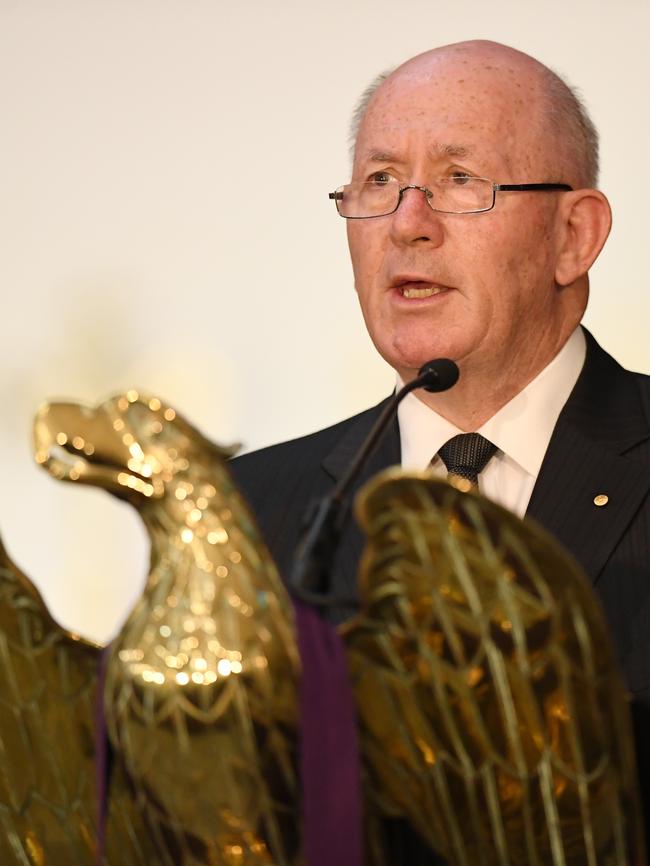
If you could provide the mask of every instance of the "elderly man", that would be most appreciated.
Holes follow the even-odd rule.
[[[588,300],[588,272],[607,238],[611,221],[609,203],[597,188],[597,137],[589,118],[571,90],[551,71],[526,54],[492,42],[467,42],[435,49],[410,60],[371,86],[360,105],[352,181],[332,194],[339,212],[346,220],[356,288],[367,328],[377,349],[403,382],[411,381],[424,361],[442,356],[455,360],[461,372],[458,384],[446,393],[415,392],[404,400],[394,429],[375,453],[361,481],[391,463],[446,472],[445,466],[477,478],[483,492],[521,516],[529,515],[547,527],[581,563],[604,604],[628,688],[635,694],[639,728],[650,729],[650,379],[623,370],[579,325]],[[380,411],[381,405],[321,432],[240,458],[233,465],[236,477],[252,503],[273,554],[286,574],[308,503],[328,490],[346,467]],[[352,595],[362,538],[350,521],[336,555],[331,592]],[[647,734],[639,740],[640,760],[649,767]],[[347,617],[349,609],[339,607],[334,617]]]

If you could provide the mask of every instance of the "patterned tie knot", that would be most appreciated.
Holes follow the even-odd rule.
[[[438,454],[445,465],[451,478],[460,478],[465,479],[473,485],[478,486],[478,477],[496,451],[496,446],[478,433],[466,433],[455,436],[442,446]]]

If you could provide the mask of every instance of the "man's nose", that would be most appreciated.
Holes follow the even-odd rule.
[[[396,243],[428,243],[438,247],[443,241],[443,228],[439,213],[433,210],[428,202],[431,192],[425,187],[410,185],[402,190],[398,208],[392,216],[391,231]]]

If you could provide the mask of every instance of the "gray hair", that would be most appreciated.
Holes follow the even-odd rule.
[[[378,74],[370,83],[363,92],[356,105],[353,111],[348,134],[348,143],[351,160],[354,158],[356,143],[361,123],[367,109],[372,98],[381,85],[393,74],[397,67],[393,67]]]
[[[572,86],[561,76],[552,70],[545,67],[544,84],[547,96],[546,114],[552,130],[559,140],[563,141],[571,164],[577,169],[578,174],[585,186],[594,187],[598,184],[599,170],[599,134],[578,89]]]
[[[547,97],[546,118],[555,137],[563,142],[571,164],[576,168],[582,183],[587,187],[594,187],[598,184],[599,168],[599,135],[578,89],[572,86],[561,76],[548,67],[544,67],[543,84]],[[398,67],[394,67],[377,75],[363,92],[353,112],[349,132],[349,146],[351,158],[353,159],[359,129],[367,108],[376,92]]]

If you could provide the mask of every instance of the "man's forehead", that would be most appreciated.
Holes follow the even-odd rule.
[[[499,79],[505,81],[519,81],[523,78],[534,80],[544,76],[548,71],[547,67],[532,57],[516,49],[497,43],[479,40],[444,46],[427,51],[408,60],[395,69],[386,81],[407,78],[425,80],[448,74],[453,75]]]
[[[432,161],[443,157],[461,160],[489,152],[500,151],[510,162],[512,149],[520,150],[522,146],[536,151],[546,138],[542,131],[545,125],[544,96],[541,87],[527,84],[509,73],[504,75],[496,65],[490,64],[488,69],[458,71],[455,64],[435,64],[431,68],[411,70],[408,64],[383,83],[371,99],[361,123],[355,150],[355,162],[386,161],[386,157],[404,156],[405,136],[420,146],[424,144]]]
[[[376,121],[383,117],[388,119],[397,112],[409,117],[412,122],[425,121],[431,109],[441,116],[479,116],[491,113],[519,114],[545,96],[539,80],[502,73],[498,68],[462,70],[435,67],[426,74],[396,73],[379,87],[368,105],[367,114]]]
[[[408,113],[410,122],[418,122],[418,111],[422,111],[422,120],[428,110],[479,117],[489,112],[513,116],[530,112],[532,106],[546,100],[546,68],[536,60],[515,50],[491,42],[470,42],[436,49],[411,59],[391,73],[375,91],[368,105],[366,115],[371,116],[375,114],[387,116],[392,112]]]

